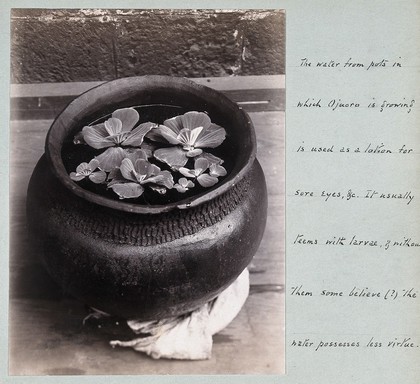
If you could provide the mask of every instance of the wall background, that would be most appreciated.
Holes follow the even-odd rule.
[[[154,74],[191,77],[206,77],[284,74],[285,62],[285,14],[279,10],[245,10],[235,11],[197,10],[152,10],[66,9],[13,9],[11,13],[11,83],[24,83],[110,80],[127,76]]]

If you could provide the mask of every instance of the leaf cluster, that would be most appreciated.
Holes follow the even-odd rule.
[[[165,120],[162,125],[152,122],[139,123],[140,117],[135,108],[124,108],[114,111],[108,119],[98,124],[86,126],[74,137],[73,143],[87,145],[101,152],[88,162],[82,162],[70,176],[76,182],[87,179],[96,184],[104,184],[122,199],[139,198],[147,188],[164,195],[171,188],[180,193],[184,193],[198,185],[208,189],[218,183],[220,177],[226,176],[227,172],[222,165],[224,161],[207,150],[218,147],[226,138],[226,132],[224,128],[212,122],[206,113],[193,111]]]

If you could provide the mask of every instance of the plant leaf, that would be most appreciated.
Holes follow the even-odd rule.
[[[89,179],[96,184],[98,184],[103,183],[106,179],[107,175],[106,174],[104,171],[97,171],[95,172],[94,172],[89,175]]]
[[[173,188],[174,182],[172,175],[169,171],[165,170],[166,171],[161,171],[158,175],[150,177],[144,180],[143,184],[147,183],[151,183],[165,186],[166,188],[171,189]]]
[[[197,139],[194,146],[197,148],[205,147],[206,148],[214,148],[218,146],[225,140],[226,134],[225,129],[215,124],[211,124],[208,128],[202,130]]]
[[[178,182],[179,184],[185,186],[183,187],[192,188],[196,185],[190,180],[185,179],[187,178],[180,178]]]
[[[143,194],[144,190],[144,189],[140,184],[134,183],[123,183],[121,184],[115,184],[111,186],[111,188],[118,196],[119,194],[120,199],[127,198],[135,198],[139,197]]]
[[[99,168],[104,171],[108,172],[117,167],[119,167],[123,159],[126,157],[127,153],[120,147],[113,147],[109,148],[95,158],[99,161]]]
[[[203,151],[201,149],[197,148],[198,149],[189,150],[186,154],[187,157],[195,157],[201,154],[202,154]]]
[[[216,177],[225,176],[227,173],[226,169],[223,166],[215,164],[211,164],[209,168],[210,168],[209,174]]]
[[[126,158],[124,158],[121,163],[120,170],[121,173],[124,178],[128,180],[134,181],[136,182],[137,180],[135,176],[136,171],[135,167],[130,159]],[[141,160],[137,160],[136,162],[137,164],[137,161],[143,161]]]
[[[185,193],[189,188],[193,188],[195,185],[191,180],[187,180],[187,179],[183,177],[179,179],[177,184],[174,185],[174,187],[177,191],[181,193]]]
[[[183,115],[179,116],[183,128],[187,128],[191,130],[198,127],[202,127],[206,129],[211,125],[211,121],[208,115],[203,112],[192,111],[188,112]]]
[[[120,169],[118,168],[113,168],[115,169],[111,170],[108,176],[108,180],[110,180],[107,185],[108,188],[115,184],[126,183],[127,181],[122,175]]]
[[[154,131],[154,132],[153,136],[148,138],[154,139],[154,137],[159,136],[164,139],[168,143],[176,145],[181,144],[180,140],[178,139],[178,135],[175,133],[168,127],[164,125],[160,125],[152,131]],[[163,141],[159,139],[158,141]]]
[[[116,118],[112,117],[107,120],[104,123],[105,128],[110,136],[117,135],[121,133],[122,131],[122,121]]]
[[[205,128],[209,126],[211,122],[210,118],[204,113],[195,111],[191,111],[181,115],[171,118],[164,121],[163,125],[170,129],[176,136],[179,134],[182,129],[186,128],[192,130],[195,128],[201,127]]]
[[[161,134],[159,128],[159,126],[155,126],[146,134],[146,138],[157,142],[167,143],[167,141]],[[176,134],[173,135],[176,137]]]
[[[114,142],[108,137],[108,133],[105,128],[104,124],[100,124],[93,126],[85,126],[82,131],[84,141],[90,146],[96,149],[100,149],[108,147],[114,146]]]
[[[76,173],[80,174],[85,173],[84,176],[86,176],[91,170],[91,169],[88,163],[84,162],[82,162],[82,163],[78,165],[76,169]]]
[[[89,162],[88,166],[92,172],[93,171],[97,168],[98,168],[99,164],[99,161],[95,158],[93,159]]]
[[[195,178],[197,175],[195,170],[192,170],[184,167],[180,167],[178,170],[180,173],[186,177],[193,178]]]
[[[209,167],[209,163],[207,159],[203,158],[199,158],[195,160],[194,167],[195,170],[197,175],[201,174],[202,173]]]
[[[175,137],[177,136],[184,127],[183,126],[181,116],[177,116],[173,117],[164,121],[163,124],[165,126],[171,130],[174,133]]]
[[[176,146],[174,147],[163,148],[157,149],[154,153],[154,157],[158,160],[163,162],[175,168],[183,167],[187,163],[188,159],[185,152],[181,147]]]
[[[218,182],[218,178],[213,176],[208,175],[210,174],[204,173],[206,174],[202,174],[197,177],[197,180],[200,185],[207,188],[212,186],[216,184]]]
[[[152,157],[153,156],[153,152],[156,150],[157,146],[156,144],[148,142],[143,141],[142,145],[141,146],[141,150],[143,150],[148,158]],[[152,130],[153,132],[153,129]]]
[[[148,176],[150,176],[152,171],[151,165],[147,160],[141,159],[137,159],[134,165],[135,172],[141,175]]]
[[[193,130],[186,128],[182,129],[177,137],[177,138],[181,143],[185,145],[194,146],[194,144],[197,138],[203,129],[203,127],[199,127],[192,129]]]
[[[166,194],[167,190],[166,188],[161,186],[155,185],[151,185],[150,188],[155,191],[162,195],[165,194]]]
[[[144,149],[134,148],[128,148],[124,149],[126,156],[125,154],[125,158],[127,158],[131,160],[133,164],[134,164],[137,159],[142,159],[147,160],[148,157],[146,152]]]
[[[218,164],[220,165],[224,163],[224,160],[210,153],[204,152],[200,155],[199,154],[199,158],[203,158],[207,159],[210,165],[213,164]]]
[[[175,184],[174,187],[179,193],[184,193],[189,189],[179,184]]]
[[[119,119],[121,121],[122,125],[121,131],[123,132],[127,132],[131,131],[138,121],[139,119],[139,115],[137,111],[135,109],[131,108],[123,108],[117,110],[112,113],[112,117],[115,118]]]
[[[151,176],[152,175],[156,175],[160,173],[161,171],[161,170],[157,165],[153,164],[151,164],[151,166],[149,170]]]
[[[122,143],[122,145],[127,146],[135,146],[140,147],[146,134],[152,129],[155,124],[150,122],[146,122],[141,124],[129,133],[127,137]]]
[[[80,181],[86,177],[83,175],[78,175],[74,172],[71,172],[70,174],[70,178],[75,181]]]

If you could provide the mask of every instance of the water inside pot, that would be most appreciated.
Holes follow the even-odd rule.
[[[175,189],[168,189],[165,194],[161,194],[146,187],[144,192],[139,198],[131,199],[124,199],[124,201],[141,205],[164,205],[170,203],[177,202],[193,196],[199,196],[204,194],[220,185],[223,181],[225,177],[221,177],[216,185],[210,188],[201,187],[195,180],[195,187],[182,194]],[[63,143],[61,154],[64,165],[68,173],[73,172],[80,163],[89,161],[104,151],[95,149],[87,145],[75,145],[73,142],[74,134],[71,134]],[[188,110],[182,107],[173,105],[157,104],[159,105],[148,105],[132,106],[140,115],[139,123],[151,121],[155,123],[162,124],[165,120],[188,112]],[[209,148],[204,150],[225,160],[223,164],[228,173],[233,169],[235,151],[231,149],[236,147],[230,140],[228,133],[225,140],[218,148]],[[96,194],[115,200],[119,200],[119,196],[104,184],[95,184],[86,178],[76,183],[83,188]],[[170,170],[170,167],[164,163],[152,158],[148,160],[157,165],[163,170]],[[103,122],[112,115],[108,114],[93,121],[88,125],[94,125]],[[178,172],[172,171],[175,183],[183,175]],[[210,115],[211,121],[222,126],[229,132],[229,127],[223,126],[223,123],[215,120]],[[192,169],[194,167],[194,160],[190,159],[185,167]]]

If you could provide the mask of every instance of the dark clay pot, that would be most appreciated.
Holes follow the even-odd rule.
[[[218,92],[185,79],[160,76],[146,76],[120,79],[103,84],[86,92],[71,102],[53,123],[46,139],[45,154],[37,164],[29,184],[27,204],[28,227],[33,239],[41,248],[42,259],[50,275],[64,290],[93,307],[114,315],[145,320],[157,319],[185,313],[195,309],[215,297],[233,282],[250,262],[258,247],[265,227],[267,204],[267,194],[263,171],[255,158],[256,144],[254,129],[248,115],[234,103]],[[181,114],[187,110],[206,111],[213,121],[227,129],[225,149],[231,158],[231,169],[228,175],[214,187],[198,195],[163,205],[142,205],[116,200],[85,190],[70,179],[62,159],[62,145],[84,126],[121,107],[139,106],[168,106],[168,113]],[[183,112],[170,112],[174,106]]]

